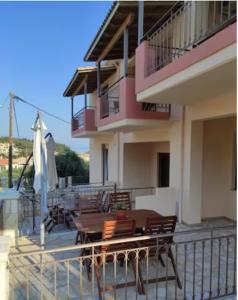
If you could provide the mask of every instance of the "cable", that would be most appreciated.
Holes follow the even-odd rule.
[[[19,130],[19,128],[17,118],[15,106],[14,102],[13,102],[14,116],[16,124],[17,131],[18,137],[20,137]]]
[[[42,109],[27,101],[15,95],[14,96],[15,99],[20,101],[36,109],[37,110],[42,112],[52,117],[65,123],[69,124],[71,123],[67,121],[63,119],[62,119],[59,117],[53,114],[46,111],[47,110]]]

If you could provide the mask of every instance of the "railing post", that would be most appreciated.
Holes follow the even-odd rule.
[[[0,287],[1,299],[4,300],[10,299],[11,296],[9,292],[10,292],[9,288],[10,282],[9,277],[9,269],[13,274],[13,271],[9,263],[9,256],[10,248],[12,241],[11,237],[9,236],[0,236],[0,242],[1,246],[0,253],[0,279],[1,277],[0,283]],[[14,290],[15,288],[14,283],[12,280],[11,294],[14,294]]]
[[[128,32],[128,28],[127,26],[124,30],[124,35],[123,50],[124,66],[124,76],[126,77],[128,74],[128,36],[129,36]]]
[[[144,1],[142,0],[140,1],[138,1],[138,46],[139,46],[143,37],[144,33]]]
[[[117,191],[117,185],[118,184],[114,183],[114,193],[118,192]]]

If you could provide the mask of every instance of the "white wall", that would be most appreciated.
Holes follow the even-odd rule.
[[[123,183],[124,187],[157,187],[157,172],[158,174],[157,165],[157,153],[170,152],[169,146],[169,142],[160,142],[156,143],[152,142],[146,143],[130,143],[124,144],[124,154]]]
[[[119,171],[120,167],[119,165],[120,161],[118,157],[119,151],[118,136],[119,135],[115,134],[114,135],[104,136],[100,136],[95,138],[91,138],[90,141],[90,181],[91,183],[96,182],[102,182],[102,144],[106,144],[108,148],[108,176],[110,181],[117,182],[119,181]]]
[[[207,99],[186,107],[185,115],[184,136],[184,156],[183,179],[183,188],[182,211],[182,219],[187,223],[197,223],[201,222],[202,214],[202,203],[203,194],[202,190],[203,182],[203,177],[205,170],[203,173],[203,131],[203,121],[215,119],[227,116],[235,115],[236,111],[236,98],[234,92],[228,92],[230,93],[223,94],[218,97]],[[234,201],[230,200],[229,205],[234,208]],[[230,199],[234,198],[233,192],[230,192]],[[227,215],[226,211],[221,215]],[[204,202],[203,206],[205,206]]]
[[[203,186],[202,209],[202,218],[221,216],[226,216],[233,219],[236,219],[235,199],[234,195],[235,193],[232,189],[233,159],[233,152],[234,138],[236,126],[236,117],[230,117],[228,118],[217,119],[204,122],[204,133],[203,156]]]

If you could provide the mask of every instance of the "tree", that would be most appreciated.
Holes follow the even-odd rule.
[[[75,152],[69,149],[66,149],[65,153],[59,154],[55,156],[56,161],[56,165],[58,176],[59,177],[65,177],[72,176],[73,178],[73,184],[88,183],[89,181],[89,167],[88,163],[83,160],[79,157],[77,155]],[[25,173],[26,183],[31,186],[33,185],[34,173],[34,166],[30,166]]]
[[[89,181],[89,169],[87,164],[79,157],[77,155],[74,151],[68,150],[63,154],[57,155],[56,158],[56,164],[58,176],[61,177],[73,176],[73,183],[88,183]]]

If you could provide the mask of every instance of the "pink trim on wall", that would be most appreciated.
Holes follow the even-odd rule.
[[[136,50],[136,94],[179,72],[217,52],[236,42],[236,30],[237,22],[234,23],[210,38],[197,47],[185,54],[180,58],[172,62],[163,68],[152,74],[147,76],[148,65],[149,55],[148,42],[144,41]]]
[[[97,129],[95,123],[95,110],[91,108],[88,108],[83,111],[84,115],[84,123],[82,127],[71,131],[72,136],[77,136],[78,134],[82,134],[84,132],[93,131],[97,131]]]
[[[119,113],[115,114],[102,119],[100,119],[100,97],[97,101],[97,114],[96,112],[97,118],[97,127],[105,126],[114,122],[120,121],[126,119],[131,119],[164,120],[168,120],[170,116],[170,112],[151,112],[143,111],[141,107],[143,104],[136,102],[135,87],[135,78],[129,77],[125,77],[120,81],[119,90]]]

